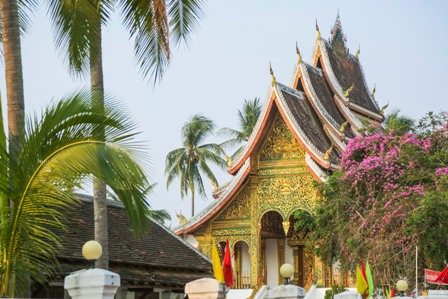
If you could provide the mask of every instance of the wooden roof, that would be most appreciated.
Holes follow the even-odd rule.
[[[150,219],[147,236],[139,240],[135,236],[124,208],[116,203],[108,205],[109,241],[109,247],[110,271],[120,274],[122,285],[144,288],[157,287],[182,291],[186,282],[205,277],[213,277],[211,263],[208,258],[168,229],[154,221]],[[57,256],[60,266],[56,273],[56,280],[61,279],[72,272],[89,267],[88,262],[82,257],[81,248],[85,242],[94,238],[93,221],[93,205],[90,197],[83,196],[80,205],[75,207],[70,213],[69,221],[66,230],[58,232],[63,239],[63,248],[59,251]]]

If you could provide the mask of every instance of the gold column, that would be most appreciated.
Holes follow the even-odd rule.
[[[278,260],[278,283],[279,285],[283,284],[283,279],[280,273],[280,268],[285,262],[285,240],[283,239],[277,239]]]
[[[235,265],[235,272],[237,276],[236,279],[236,286],[237,288],[241,288],[241,284],[242,272],[241,273],[242,265],[242,259],[241,255],[242,253],[242,249],[241,242],[237,242],[235,245],[235,253],[234,253],[236,258]]]
[[[261,270],[260,263],[261,265],[260,252],[261,230],[261,223],[259,223],[258,206],[257,185],[257,181],[256,177],[250,177],[250,201],[251,199],[250,208],[251,225],[250,230],[251,232],[249,248],[249,253],[251,257],[251,286],[255,288],[258,284],[258,278],[261,277]]]

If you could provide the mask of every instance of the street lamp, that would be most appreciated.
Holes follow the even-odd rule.
[[[408,283],[404,280],[399,280],[398,282],[397,280],[396,287],[399,292],[400,292],[400,296],[403,297],[405,296],[405,292],[408,288]]]
[[[101,257],[102,253],[102,248],[99,242],[98,242],[94,240],[90,240],[85,243],[82,248],[82,253],[85,259],[92,262],[92,268],[95,268],[95,261]]]
[[[290,279],[292,275],[293,277],[294,271],[294,270],[293,266],[287,263],[284,263],[280,268],[280,273],[281,275],[284,279],[284,285],[286,285],[290,284]]]

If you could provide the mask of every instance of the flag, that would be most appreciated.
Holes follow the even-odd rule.
[[[368,285],[366,280],[365,279],[359,266],[357,266],[356,271],[356,287],[358,292],[364,297],[364,295],[367,291],[368,289]]]
[[[231,255],[230,253],[229,242],[227,238],[226,245],[223,263],[223,273],[226,286],[230,287],[233,286],[233,275],[232,270]]]
[[[391,286],[390,297],[391,298],[396,296],[395,291],[396,290],[392,287]]]
[[[366,275],[368,286],[368,295],[367,299],[372,298],[374,288],[373,284],[373,280],[372,275],[368,261],[366,263],[365,269],[366,267]]]
[[[212,260],[213,272],[216,279],[217,280],[221,283],[224,283],[224,279],[222,267],[218,252],[217,247],[215,242],[213,240],[212,255]]]

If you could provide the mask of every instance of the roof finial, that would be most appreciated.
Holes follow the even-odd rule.
[[[333,148],[332,144],[330,147],[326,152],[323,158],[325,160],[329,160],[329,156],[331,153],[333,149]]]
[[[231,157],[226,154],[224,154],[225,157],[227,161],[227,166],[230,167],[232,166],[233,162]]]
[[[298,56],[298,64],[301,64],[302,63],[302,59],[300,51],[298,47],[297,42],[296,43],[296,52]]]
[[[352,91],[354,87],[354,82],[348,89],[344,91],[343,95],[345,96],[343,97],[349,97],[350,92]]]
[[[380,113],[382,115],[384,115],[385,110],[388,108],[389,104],[388,102],[386,105],[381,108]]]
[[[376,90],[376,84],[375,82],[374,87],[371,93],[371,96],[374,97]]]
[[[339,130],[342,134],[345,130],[345,128],[349,123],[348,119],[347,121],[346,121],[340,126]]]
[[[358,48],[358,49],[355,55],[356,59],[358,59],[359,61],[360,49],[360,44]]]
[[[211,183],[213,187],[213,192],[216,192],[218,188],[218,186],[216,182],[212,180],[211,179]]]
[[[272,69],[271,62],[269,62],[270,69],[270,73],[272,78],[271,84],[273,87],[276,83],[276,79],[274,75],[274,73]]]
[[[317,20],[316,18],[316,26],[317,36],[317,40],[321,40],[321,36]]]

